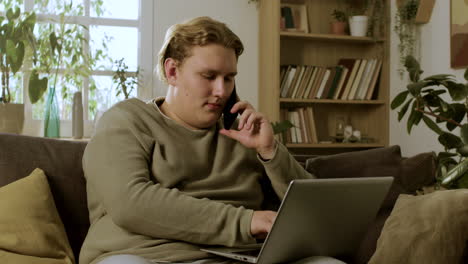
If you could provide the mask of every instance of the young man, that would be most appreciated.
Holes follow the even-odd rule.
[[[260,182],[261,178],[268,177],[277,195],[282,198],[291,179],[313,177],[294,160],[285,147],[275,141],[271,125],[264,115],[258,112],[247,102],[239,101],[229,111],[241,113],[238,120],[230,130],[223,129],[222,112],[229,97],[234,90],[238,59],[244,48],[239,38],[224,24],[206,17],[201,17],[171,27],[167,32],[165,42],[159,54],[158,74],[168,85],[167,96],[145,103],[134,98],[117,104],[103,115],[83,157],[83,167],[87,181],[88,203],[91,225],[80,255],[80,264],[99,263],[219,263],[223,261],[199,250],[202,245],[217,245],[232,246],[255,243],[255,237],[264,237],[270,230],[277,212],[261,210],[261,205],[264,198]]]

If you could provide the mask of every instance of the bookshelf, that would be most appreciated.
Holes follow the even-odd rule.
[[[331,12],[343,2],[339,0],[260,0],[259,7],[259,21],[260,25],[259,40],[260,45],[259,52],[260,67],[259,110],[267,115],[271,121],[279,121],[284,118],[284,109],[293,110],[298,108],[313,107],[313,117],[318,141],[311,143],[299,143],[283,142],[293,154],[319,155],[346,152],[388,146],[389,136],[389,74],[390,4],[388,0],[384,0],[383,24],[379,36],[355,37],[356,36],[330,34]],[[357,100],[349,100],[345,98],[332,99],[328,98],[321,99],[313,97],[309,98],[291,98],[282,96],[281,66],[293,65],[323,67],[333,67],[337,65],[339,60],[344,58],[359,59],[381,59],[381,66],[378,80],[375,86],[375,91],[371,99]],[[296,4],[305,5],[307,11],[308,29],[307,33],[284,31],[280,29],[281,9],[286,4]],[[360,131],[363,139],[361,142],[349,143],[342,143],[334,142],[336,119],[344,116],[347,124]]]

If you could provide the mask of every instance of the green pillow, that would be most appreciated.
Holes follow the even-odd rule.
[[[35,169],[30,175],[0,188],[0,263],[33,264],[70,264],[75,263],[73,253],[69,244],[65,230],[58,213],[48,183],[46,176],[41,169]]]
[[[391,214],[385,223],[377,243],[377,248],[369,263],[370,264],[395,263],[461,263],[468,239],[468,189],[437,191],[433,193],[419,196],[405,195],[400,195]]]

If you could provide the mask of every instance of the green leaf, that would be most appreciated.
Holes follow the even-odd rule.
[[[422,117],[425,124],[432,130],[439,135],[441,135],[443,132],[440,128],[433,120],[428,117],[424,115],[423,117]]]
[[[420,95],[422,89],[425,87],[429,86],[429,82],[425,81],[421,81],[417,82],[411,83],[407,85],[407,88],[413,96],[418,97],[416,96]]]
[[[277,134],[285,132],[289,129],[295,126],[288,120],[283,120],[285,121],[277,122],[272,122],[272,126],[273,128],[274,134]]]
[[[465,71],[464,76],[465,80],[467,80],[468,82],[468,67]]]
[[[57,37],[55,33],[56,32],[52,32],[51,34],[50,32],[49,39],[50,43],[52,52],[53,55],[56,49],[58,44],[57,41]]]
[[[459,103],[449,104],[449,109],[447,113],[441,114],[445,117],[454,121],[458,123],[462,122],[462,121],[466,114],[466,110],[464,105]],[[454,130],[457,126],[457,125],[450,122],[447,122],[446,126],[449,131],[450,131]]]
[[[403,91],[396,96],[391,103],[391,108],[392,110],[398,107],[405,102],[406,99],[408,94],[409,94],[409,91]]]
[[[462,177],[461,176],[457,182],[457,187],[460,188],[468,188],[468,173],[465,173]]]
[[[17,7],[14,13],[12,8],[8,8],[6,16],[9,21],[11,21],[17,19],[20,15],[20,8]]]
[[[466,144],[462,146],[457,148],[457,152],[462,156],[464,157],[468,157],[468,145]]]
[[[447,149],[451,149],[458,148],[462,146],[463,146],[462,140],[457,136],[453,134],[445,132],[438,137],[439,142]]]
[[[452,80],[455,76],[451,74],[435,74],[437,75],[432,75],[425,78],[424,79],[424,80],[431,81],[436,81],[440,82],[441,81],[445,81]]]
[[[419,123],[423,116],[423,113],[420,112],[416,110],[417,105],[417,101],[415,100],[412,106],[410,115],[407,122],[407,131],[409,135],[413,126],[419,124]]]
[[[405,58],[405,63],[404,65],[406,68],[409,74],[410,80],[413,82],[418,82],[420,77],[420,74],[424,72],[421,70],[419,62],[413,57],[414,56],[409,55]]]
[[[39,79],[39,75],[37,71],[38,70],[33,70],[30,77],[29,84],[29,97],[32,104],[33,104],[40,100],[43,95],[47,89],[48,83],[48,78],[46,77]]]
[[[468,88],[464,85],[466,84],[457,83],[452,81],[448,81],[445,85],[447,88],[451,97],[454,101],[458,101],[463,100],[468,96]]]
[[[442,185],[446,186],[452,183],[465,174],[466,171],[467,173],[468,167],[468,159],[465,159],[457,165],[449,171],[448,170],[447,176],[443,179],[442,184]]]
[[[16,58],[16,60],[11,62],[11,69],[13,74],[17,73],[21,68],[23,64],[23,61],[25,53],[25,46],[23,42],[19,42],[18,45],[15,50]]]
[[[404,116],[406,113],[408,109],[410,104],[411,104],[412,100],[409,100],[401,109],[398,113],[398,121],[402,121],[401,120]]]
[[[463,124],[460,130],[460,136],[462,140],[465,144],[468,144],[468,124]]]

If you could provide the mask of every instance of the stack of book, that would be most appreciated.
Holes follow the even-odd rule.
[[[285,143],[298,143],[307,144],[318,143],[318,140],[315,123],[314,114],[312,107],[301,107],[303,108],[289,109],[281,109],[280,113],[281,117],[281,120],[289,120],[294,126],[284,133],[283,134],[282,141]]]
[[[382,59],[348,58],[343,58],[338,61],[337,66],[324,67],[326,66],[298,65],[282,65],[280,71],[280,97],[284,98],[305,99],[323,99],[346,100],[370,100],[374,98],[375,88],[378,82],[378,78],[380,74],[382,63]]]

